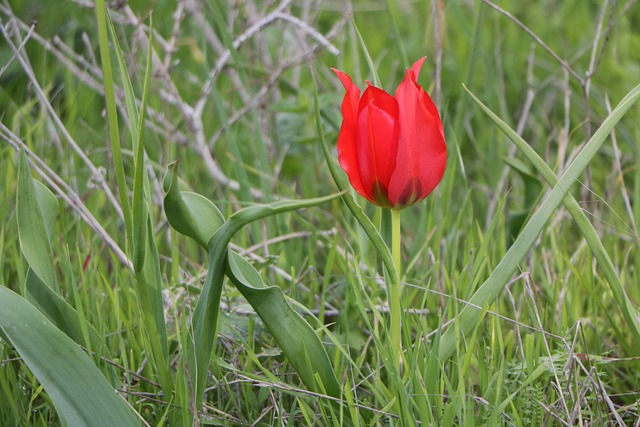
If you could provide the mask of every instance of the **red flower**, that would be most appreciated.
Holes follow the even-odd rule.
[[[428,94],[418,85],[417,78],[425,58],[421,58],[406,72],[405,77],[398,87],[394,96],[372,85],[367,81],[368,87],[360,98],[360,90],[346,73],[333,69],[347,90],[342,103],[343,121],[338,138],[337,146],[339,163],[347,174],[351,184],[357,192],[378,206],[399,209],[415,204],[429,195],[439,183],[444,173],[447,155],[443,127],[438,111]]]

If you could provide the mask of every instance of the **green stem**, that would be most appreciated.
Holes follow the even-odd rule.
[[[392,344],[393,358],[397,368],[400,369],[400,357],[402,349],[401,334],[401,287],[400,283],[401,271],[401,223],[400,210],[391,210],[392,220],[392,256],[397,275],[391,278],[390,285],[389,299],[391,320],[391,340]]]

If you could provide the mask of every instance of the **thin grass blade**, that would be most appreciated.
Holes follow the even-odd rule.
[[[477,307],[484,307],[494,301],[517,269],[519,263],[533,245],[537,237],[566,195],[569,189],[573,185],[589,163],[614,127],[629,109],[640,97],[640,85],[638,85],[624,98],[607,118],[570,165],[554,187],[548,197],[540,206],[525,226],[518,237],[489,277],[474,294],[469,302],[461,311],[456,321],[461,335],[467,335],[471,333],[481,319],[482,313]],[[440,346],[439,357],[441,361],[448,359],[456,350],[456,328],[450,327],[443,334]]]
[[[615,268],[596,231],[576,201],[571,194],[567,194],[564,199],[564,205],[572,216],[598,262],[604,276],[635,338],[635,342],[640,342],[640,324],[638,320],[638,309],[633,304],[627,294],[619,278]],[[552,170],[527,142],[496,115],[472,93],[469,89],[464,87],[473,100],[522,152],[547,182],[551,186],[556,186],[558,179]]]
[[[122,157],[122,151],[119,130],[114,88],[114,83],[111,63],[109,43],[107,29],[107,8],[104,0],[96,0],[95,6],[99,44],[100,55],[102,66],[109,135],[119,197],[124,217],[126,232],[126,236],[132,236],[132,220],[131,205],[128,194],[128,189]],[[131,244],[129,241],[129,248]]]

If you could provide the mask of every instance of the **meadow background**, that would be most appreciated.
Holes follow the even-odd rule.
[[[124,177],[133,198],[137,185],[135,163],[144,165],[151,235],[156,245],[171,384],[164,382],[144,320],[144,299],[126,259],[133,261],[107,118],[94,0],[26,1],[0,2],[0,284],[24,296],[28,275],[30,239],[19,233],[17,206],[20,149],[39,167],[31,172],[57,195],[48,238],[33,236],[37,248],[48,242],[58,294],[98,333],[108,350],[86,352],[142,422],[152,425],[533,425],[640,425],[640,340],[636,328],[640,298],[640,203],[640,104],[631,107],[569,191],[591,226],[587,233],[564,204],[554,210],[494,302],[469,308],[484,315],[468,334],[458,333],[452,357],[438,358],[440,333],[459,330],[457,315],[500,262],[551,189],[535,162],[511,141],[468,94],[462,84],[519,135],[559,178],[616,105],[640,82],[640,5],[635,1],[494,1],[455,0],[321,1],[196,0],[116,1],[107,3],[119,45],[111,44],[113,75],[106,80],[115,91]],[[181,186],[212,200],[225,217],[249,205],[330,195],[338,191],[328,169],[315,123],[314,80],[323,132],[333,148],[340,125],[343,89],[330,66],[348,72],[361,87],[372,77],[356,26],[386,90],[393,92],[408,66],[423,55],[428,57],[419,80],[441,110],[449,155],[443,183],[424,202],[403,211],[403,339],[406,352],[402,378],[394,378],[384,367],[388,310],[380,257],[341,199],[251,223],[234,236],[231,247],[252,262],[268,285],[277,285],[322,339],[343,392],[340,400],[306,388],[253,308],[230,283],[222,293],[219,325],[202,407],[192,407],[184,365],[191,316],[207,270],[207,252],[169,225],[163,207],[163,175],[175,159]],[[5,336],[0,335],[0,426],[61,424],[51,392]],[[142,141],[146,158],[137,163],[128,93],[147,104]],[[148,89],[144,89],[150,13],[154,29]],[[118,49],[132,83],[130,92],[118,67]],[[378,209],[356,198],[375,223],[381,217]],[[75,386],[72,374],[57,390]],[[602,246],[596,262],[594,237]]]

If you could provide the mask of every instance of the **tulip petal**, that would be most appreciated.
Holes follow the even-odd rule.
[[[357,152],[361,179],[366,193],[364,196],[376,204],[386,207],[390,207],[388,192],[389,183],[396,164],[395,153],[397,149],[398,132],[397,119],[386,111],[379,108],[374,104],[368,104],[360,114],[358,119]]]
[[[365,193],[361,178],[358,164],[356,143],[358,106],[360,98],[360,90],[357,85],[353,84],[352,79],[345,73],[333,68],[331,68],[341,81],[346,91],[342,104],[342,110],[343,120],[339,134],[337,143],[338,159],[340,165],[347,175],[351,184],[358,193],[363,194]]]
[[[391,177],[396,166],[396,158],[399,133],[398,120],[398,105],[394,98],[383,90],[370,85],[360,100],[357,126],[356,145],[357,155],[361,179],[365,192],[364,196],[377,205],[389,207],[388,189]]]
[[[425,58],[422,58],[414,63],[411,69],[407,70],[405,77],[396,90],[395,98],[399,107],[399,118],[400,130],[397,157],[397,167],[392,176],[389,187],[389,199],[394,208],[400,208],[418,202],[430,194],[440,181],[444,173],[447,155],[443,128],[438,111],[428,94],[417,84],[417,78]]]

